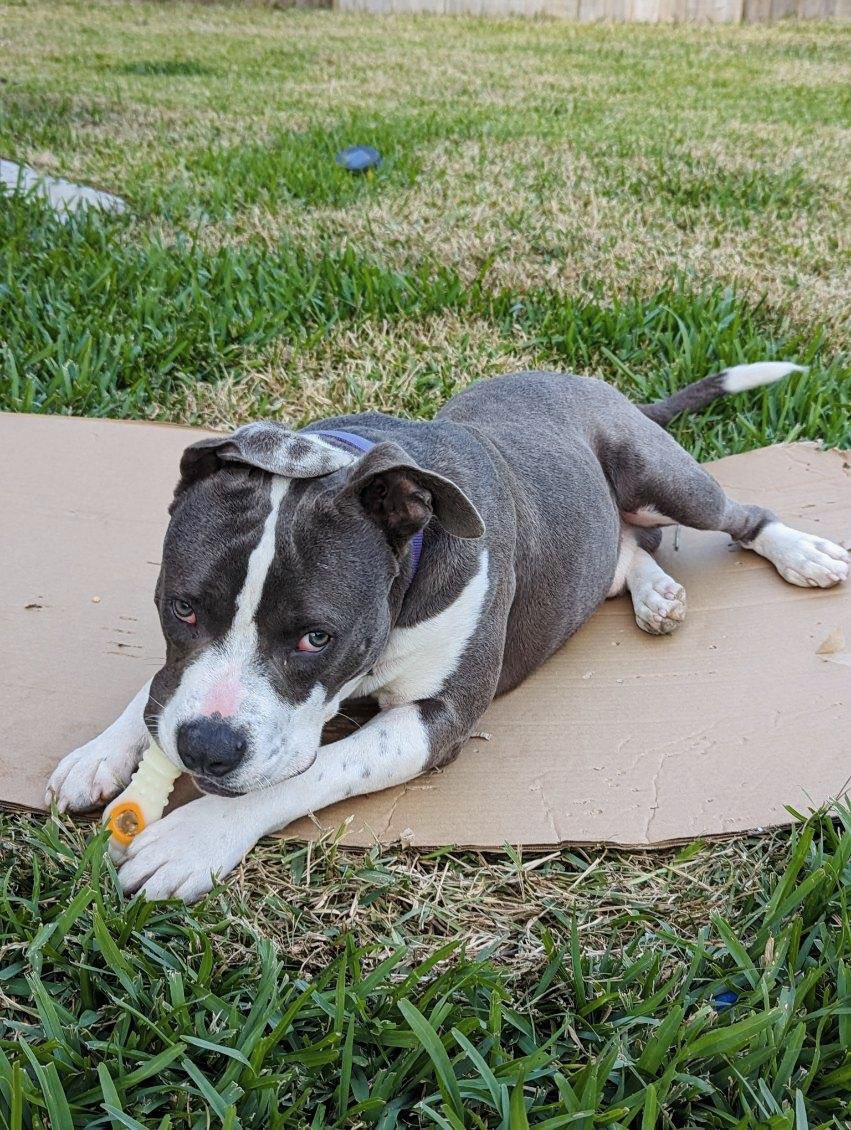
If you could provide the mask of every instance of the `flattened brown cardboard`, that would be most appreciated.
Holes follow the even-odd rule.
[[[287,834],[310,837],[351,820],[344,842],[354,845],[403,840],[416,846],[585,843],[651,845],[786,823],[788,804],[803,811],[844,793],[851,771],[848,742],[851,696],[851,589],[802,590],[784,583],[766,561],[733,547],[724,535],[681,530],[676,550],[669,530],[660,560],[688,589],[688,619],[673,637],[650,638],[636,628],[627,597],[609,601],[559,654],[517,690],[493,703],[478,732],[452,766],[399,788],[342,803],[292,827]],[[160,663],[163,649],[152,598],[162,538],[180,452],[199,432],[162,425],[0,414],[3,548],[0,691],[0,799],[8,806],[41,809],[46,778],[59,758],[111,722]],[[767,505],[792,524],[839,541],[851,537],[851,473],[847,456],[796,443],[723,459],[711,469],[734,497]]]

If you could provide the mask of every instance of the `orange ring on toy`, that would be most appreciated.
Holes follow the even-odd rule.
[[[137,802],[130,800],[117,805],[111,812],[107,824],[111,834],[115,840],[125,847],[145,828],[145,820],[141,808]]]

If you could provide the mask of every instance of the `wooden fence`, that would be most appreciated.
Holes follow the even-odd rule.
[[[332,0],[335,10],[380,13],[406,13],[419,12],[489,16],[550,16],[585,22],[599,21],[659,23],[672,22],[705,23],[741,23],[762,22],[790,17],[851,19],[851,0]]]

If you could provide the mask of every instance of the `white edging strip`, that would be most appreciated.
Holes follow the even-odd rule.
[[[33,192],[47,199],[54,212],[61,218],[86,207],[94,207],[111,212],[124,212],[127,206],[121,198],[94,188],[75,184],[67,180],[42,174],[32,168],[12,161],[0,159],[0,183],[12,192]]]

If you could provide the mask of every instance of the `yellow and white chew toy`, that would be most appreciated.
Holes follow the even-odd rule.
[[[105,815],[106,822],[114,841],[125,847],[148,825],[160,819],[176,780],[182,771],[171,762],[152,739],[127,787],[110,805]]]

